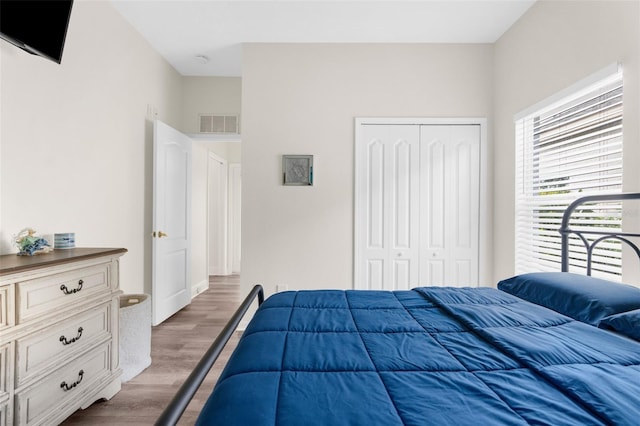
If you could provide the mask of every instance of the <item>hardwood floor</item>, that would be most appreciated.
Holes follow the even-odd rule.
[[[152,364],[140,374],[122,385],[122,390],[110,400],[97,402],[86,409],[77,411],[62,424],[67,425],[153,425],[157,418],[237,308],[240,303],[238,275],[227,277],[210,277],[210,288],[197,296],[190,305],[152,329],[151,348]],[[179,425],[193,425],[201,408],[238,341],[239,331],[231,339],[181,418]]]

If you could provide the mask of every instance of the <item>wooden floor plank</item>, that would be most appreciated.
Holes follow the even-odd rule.
[[[96,402],[86,409],[77,411],[61,425],[123,425],[132,426],[153,425],[158,417],[240,304],[239,283],[239,276],[210,277],[210,287],[195,298],[190,305],[166,320],[161,324],[152,328],[151,347],[152,364],[140,374],[122,385],[122,390],[110,400]],[[220,356],[182,417],[179,425],[193,425],[200,411],[231,353],[237,344],[240,333],[236,333]]]

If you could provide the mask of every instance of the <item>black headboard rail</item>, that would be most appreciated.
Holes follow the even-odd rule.
[[[580,206],[584,204],[596,202],[610,202],[630,200],[640,200],[640,193],[618,193],[616,194],[594,195],[581,197],[572,202],[564,212],[562,222],[559,231],[561,235],[561,268],[562,272],[568,272],[569,268],[569,238],[572,234],[578,236],[584,244],[587,254],[587,275],[591,275],[592,264],[592,257],[594,249],[601,242],[607,240],[618,240],[630,246],[634,250],[640,261],[640,248],[626,237],[640,237],[640,233],[593,231],[571,229],[569,222],[574,211]],[[590,235],[595,236],[600,235],[600,237],[590,242],[585,235]]]

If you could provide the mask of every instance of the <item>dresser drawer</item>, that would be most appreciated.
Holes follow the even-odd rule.
[[[18,314],[18,323],[22,323],[27,320],[47,313],[54,312],[71,307],[85,300],[89,296],[109,291],[110,287],[108,264],[103,264],[31,280],[17,283],[17,295],[19,307]]]
[[[20,392],[16,396],[16,417],[20,425],[31,425],[45,423],[67,405],[75,401],[80,401],[86,394],[95,390],[96,383],[109,374],[110,345],[103,345],[62,367],[41,381],[37,385]]]
[[[110,333],[110,315],[111,303],[106,303],[90,311],[80,314],[49,327],[42,331],[17,340],[16,345],[17,373],[17,387],[21,386],[25,381],[46,369],[50,370],[56,365],[63,363],[74,355],[103,340],[109,339]]]

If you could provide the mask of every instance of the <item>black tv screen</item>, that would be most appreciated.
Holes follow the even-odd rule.
[[[62,55],[73,2],[73,0],[0,0],[0,37],[7,41],[32,54],[44,57],[61,64]]]

